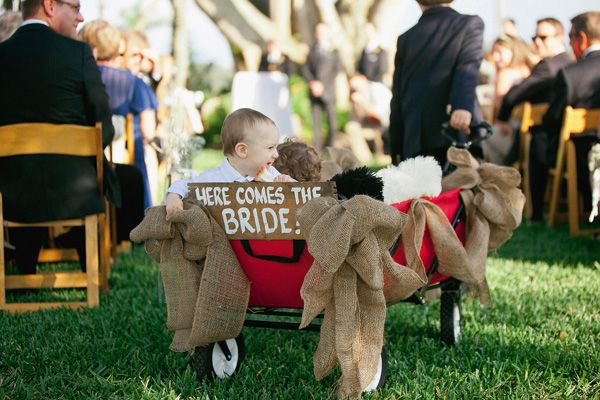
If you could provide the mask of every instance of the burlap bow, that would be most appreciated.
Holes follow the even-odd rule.
[[[222,229],[206,211],[198,206],[186,204],[185,209],[174,213],[167,218],[164,205],[148,209],[145,218],[130,234],[131,241],[138,242],[145,241],[146,252],[160,264],[161,276],[164,284],[167,307],[167,328],[175,333],[170,349],[174,351],[184,351],[238,336],[243,326],[250,290],[250,284],[239,264]]]
[[[519,187],[522,178],[516,169],[488,163],[480,163],[466,150],[454,148],[450,148],[447,153],[448,161],[458,167],[455,171],[443,179],[442,186],[444,191],[461,188],[461,196],[467,212],[466,239],[465,248],[478,276],[485,276],[485,264],[488,251],[496,249],[512,236],[512,232],[520,225],[525,198]],[[480,297],[486,293],[480,293]]]
[[[305,234],[309,250],[315,260],[305,278],[301,293],[304,303],[301,328],[306,326],[321,312],[325,310],[319,343],[313,359],[315,377],[319,380],[328,375],[339,361],[342,374],[338,389],[338,396],[343,397],[357,398],[374,377],[383,342],[383,335],[386,313],[386,298],[384,294],[384,276],[388,286],[393,286],[392,293],[399,298],[407,297],[424,284],[417,274],[406,267],[395,264],[390,255],[388,249],[395,238],[400,234],[406,222],[406,215],[383,203],[366,196],[360,195],[341,203],[333,198],[318,198],[312,200],[302,207],[298,216],[301,228]]]

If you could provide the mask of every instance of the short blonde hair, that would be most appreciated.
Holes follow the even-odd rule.
[[[96,52],[98,61],[108,61],[116,58],[119,54],[119,49],[121,41],[121,34],[119,30],[106,21],[98,19],[89,22],[79,31],[79,39],[90,45]]]
[[[225,155],[232,155],[235,151],[235,146],[239,143],[244,141],[247,137],[248,131],[256,127],[260,124],[270,124],[275,126],[275,123],[268,117],[258,111],[248,108],[241,108],[229,114],[224,120],[220,135],[223,147],[223,151]]]
[[[300,182],[317,181],[321,180],[321,160],[317,151],[314,147],[305,143],[298,141],[288,140],[277,147],[279,156],[272,165],[281,173],[288,175]]]

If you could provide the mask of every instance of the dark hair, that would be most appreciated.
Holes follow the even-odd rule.
[[[22,22],[22,18],[20,12],[7,11],[0,15],[0,42],[1,42],[9,38],[20,25]]]
[[[451,3],[454,0],[416,0],[418,3],[424,6],[433,6],[438,5]]]
[[[32,16],[36,14],[39,8],[42,6],[43,0],[23,0],[21,4],[22,11],[23,17],[24,19]]]
[[[572,29],[576,35],[584,31],[590,40],[600,40],[600,12],[587,12],[578,15],[571,19]]]
[[[538,25],[542,23],[546,23],[551,25],[552,26],[553,26],[556,31],[556,36],[561,36],[561,38],[564,34],[564,29],[562,24],[558,19],[551,17],[548,17],[540,19],[537,22]]]
[[[300,182],[311,181],[319,181],[321,177],[321,161],[317,151],[313,146],[297,141],[289,140],[277,146],[279,158],[275,160],[273,165],[280,173],[288,175]]]

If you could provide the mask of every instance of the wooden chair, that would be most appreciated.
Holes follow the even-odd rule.
[[[561,183],[563,178],[567,180],[567,199],[569,230],[572,235],[579,235],[590,234],[600,229],[588,229],[584,230],[580,229],[579,194],[577,186],[577,177],[575,147],[570,139],[575,135],[583,133],[590,130],[597,129],[600,118],[600,109],[587,109],[579,108],[575,109],[568,105],[565,110],[562,127],[560,132],[559,145],[556,160],[555,168],[549,170],[552,178],[550,207],[548,218],[548,225],[552,227],[556,222]],[[565,152],[566,156],[566,174],[565,171]]]
[[[521,122],[519,129],[519,159],[515,167],[522,172],[522,183],[523,191],[526,197],[525,210],[525,216],[530,219],[532,214],[531,191],[529,181],[529,155],[531,139],[530,129],[534,126],[541,125],[543,116],[549,107],[549,103],[532,104],[528,102],[524,102],[514,109],[510,119],[520,120]]]
[[[4,220],[2,209],[2,198],[0,192],[0,227],[63,227],[84,226],[86,252],[87,272],[53,272],[24,275],[13,275],[5,276],[4,249],[0,245],[0,310],[7,310],[12,312],[31,311],[47,308],[65,307],[78,308],[85,306],[94,307],[99,306],[99,246],[98,233],[105,233],[105,213],[88,215],[81,218],[33,223],[21,223]],[[101,126],[98,122],[95,127],[36,123],[0,126],[0,157],[37,154],[59,154],[75,156],[92,156],[96,158],[97,180],[100,193],[102,196],[103,168]],[[6,289],[53,288],[87,288],[87,302],[6,303]],[[0,243],[4,243],[4,229],[0,229]]]
[[[114,143],[109,146],[107,152],[107,157],[111,163],[116,162],[131,165],[135,165],[135,150],[133,114],[130,113],[125,116],[124,135],[118,144]],[[111,241],[103,244],[103,254],[109,254],[106,262],[103,262],[103,268],[106,272],[105,277],[110,273],[112,262],[116,261],[117,257],[120,252],[130,250],[131,246],[130,241],[120,246],[117,242],[116,210],[114,206],[107,205],[107,219],[109,225]],[[113,145],[119,146],[122,153],[119,157],[115,157]],[[108,283],[106,278],[102,282],[102,288],[105,293],[108,293]]]

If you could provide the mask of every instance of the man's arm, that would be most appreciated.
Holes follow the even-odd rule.
[[[542,124],[545,132],[550,136],[558,136],[560,132],[564,111],[564,110],[569,103],[568,94],[568,90],[564,70],[560,70],[554,82],[552,93],[553,95],[549,108],[543,117],[543,122]]]
[[[531,75],[518,85],[512,87],[504,97],[498,114],[497,119],[504,122],[508,121],[514,107],[519,104],[526,101],[531,101],[544,92],[549,92],[554,82],[554,78],[546,60],[542,60],[533,70]]]
[[[399,37],[397,43],[397,48],[394,63],[394,67],[392,89],[392,97],[390,103],[390,116],[389,133],[392,162],[393,164],[397,165],[400,160],[402,149],[403,125],[400,92],[402,73],[403,62],[402,57],[402,44],[401,37]]]
[[[114,129],[112,123],[112,115],[107,94],[104,85],[101,80],[100,74],[92,54],[90,47],[86,44],[83,51],[83,64],[84,94],[86,104],[87,118],[91,123],[102,122],[102,135],[103,147],[107,146],[111,143],[114,136]]]
[[[455,71],[453,76],[449,99],[449,103],[452,107],[452,110],[465,110],[472,114],[475,106],[475,93],[480,65],[483,57],[483,52],[482,48],[484,24],[480,16],[469,17],[467,24],[463,42],[456,61]]]

